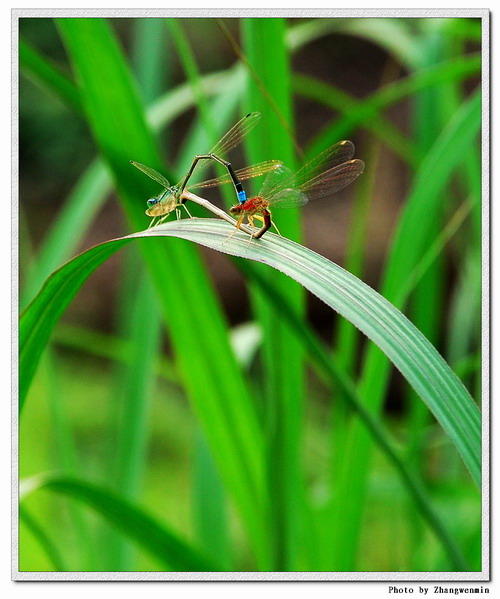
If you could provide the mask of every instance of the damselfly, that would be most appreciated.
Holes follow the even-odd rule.
[[[267,175],[266,179],[258,195],[232,207],[230,213],[238,216],[236,228],[231,237],[247,217],[250,225],[254,226],[253,218],[257,218],[262,221],[263,227],[252,237],[259,238],[273,225],[279,233],[276,225],[272,222],[270,208],[286,208],[302,206],[310,200],[321,198],[339,191],[353,181],[363,172],[364,164],[360,159],[352,159],[354,152],[354,145],[349,141],[342,141],[325,150],[301,168],[295,173],[284,167],[280,167]]]
[[[228,173],[220,177],[192,185],[192,189],[213,187],[233,182],[240,203],[245,203],[246,197],[241,181],[262,175],[281,166],[281,162],[277,160],[270,160],[248,167],[234,171],[231,164],[224,159],[225,155],[240,143],[245,136],[254,128],[260,118],[260,113],[254,112],[248,114],[231,128],[212,149],[209,153],[196,155],[188,172],[185,176],[177,185],[173,185],[162,175],[153,168],[131,160],[133,165],[165,188],[160,194],[148,200],[146,214],[152,218],[150,227],[155,224],[155,219],[158,218],[157,224],[164,221],[173,210],[177,210],[183,205],[187,213],[191,216],[185,205],[185,200],[181,197],[195,168],[199,162],[198,171],[208,165],[211,159],[226,167]]]

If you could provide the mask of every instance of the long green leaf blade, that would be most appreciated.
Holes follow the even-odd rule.
[[[247,235],[240,234],[227,241],[232,229],[226,222],[210,219],[190,219],[183,221],[173,222],[122,238],[109,241],[94,247],[81,254],[51,275],[40,293],[24,313],[21,320],[21,349],[20,364],[21,370],[36,362],[57,320],[85,279],[100,264],[117,250],[135,238],[148,237],[175,236],[193,241],[222,252],[268,264],[293,278],[335,310],[348,319],[381,348],[431,410],[456,447],[476,483],[480,482],[481,454],[481,431],[479,410],[463,385],[436,350],[402,313],[370,287],[334,263],[304,247],[284,238],[268,233],[264,239],[249,244]]]
[[[351,103],[343,111],[347,117],[340,120],[317,137],[307,152],[314,155],[327,145],[349,136],[351,132],[359,126],[365,126],[366,121],[379,117],[382,110],[423,89],[438,85],[445,81],[460,81],[478,74],[481,67],[481,55],[472,55],[451,61],[447,61],[422,70],[403,79],[384,86],[363,100]],[[330,94],[324,96],[326,101],[330,100]]]
[[[400,218],[391,246],[381,286],[381,293],[398,308],[402,308],[407,300],[404,282],[413,270],[429,244],[427,230],[432,221],[428,217],[442,201],[442,194],[451,174],[463,161],[464,151],[477,137],[481,124],[481,93],[479,89],[469,99],[433,144],[415,177],[412,190]],[[340,543],[337,555],[342,569],[350,570],[355,559],[364,495],[371,452],[371,443],[359,422],[354,422],[349,432],[345,450],[350,459],[337,483],[336,509],[349,516],[337,522],[336,534],[346,543]],[[360,392],[376,414],[381,408],[388,383],[391,365],[384,354],[376,346],[368,346],[360,384]],[[476,410],[461,414],[457,413],[457,425],[462,428],[462,438],[471,456],[475,455],[474,464],[467,465],[478,488],[481,483],[481,433],[479,412]],[[455,413],[456,407],[452,402],[444,402],[441,409]]]
[[[79,114],[82,112],[82,108],[78,91],[74,84],[63,74],[46,58],[24,41],[20,39],[19,44],[19,61],[23,74],[32,80],[50,93],[54,95],[64,102]]]
[[[234,496],[260,566],[266,568],[265,493],[262,434],[249,388],[240,371],[228,341],[228,327],[215,294],[196,249],[186,244],[172,243],[167,254],[162,244],[151,243],[148,248],[140,243],[143,259],[151,273],[189,396],[199,417],[225,483]],[[107,22],[100,19],[59,19],[57,24],[61,32],[76,74],[90,127],[99,147],[113,174],[120,197],[133,231],[144,228],[143,201],[155,187],[128,163],[131,158],[164,172],[153,136],[147,126],[144,108],[141,104],[138,91],[120,47]]]
[[[38,489],[46,489],[69,496],[85,503],[99,513],[110,523],[143,547],[170,569],[177,571],[218,571],[218,568],[212,560],[205,557],[161,523],[136,505],[125,500],[104,488],[77,478],[50,476],[49,475],[26,481],[26,487],[32,492]]]
[[[300,463],[300,451],[303,437],[302,424],[304,383],[301,348],[283,325],[278,310],[264,299],[259,289],[251,289],[256,314],[263,332],[263,366],[265,370],[265,416],[268,450],[267,456],[270,503],[270,541],[273,547],[274,569],[292,571],[297,569],[307,548],[299,535],[309,525],[302,511],[304,488]],[[276,156],[290,167],[294,164],[294,149],[291,136],[290,126],[293,122],[292,112],[291,71],[290,59],[284,43],[287,25],[283,19],[245,19],[242,28],[242,38],[246,64],[249,72],[248,96],[253,107],[261,111],[260,137],[254,136],[246,141],[252,163]],[[263,270],[263,276],[271,276],[274,284],[288,297],[299,310],[303,310],[303,296],[300,288],[288,279]],[[290,210],[280,222],[283,232],[294,239],[300,239],[300,217],[298,211]]]

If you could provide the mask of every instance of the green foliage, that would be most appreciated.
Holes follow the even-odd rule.
[[[112,494],[107,490],[80,480],[62,477],[48,476],[25,482],[30,492],[42,488],[73,497],[92,507],[116,527],[142,545],[167,567],[175,571],[217,571],[216,561],[207,558],[185,543],[154,518],[137,507]]]
[[[22,498],[20,556],[22,570],[220,570],[277,571],[480,570],[480,522],[481,440],[480,413],[472,398],[480,384],[480,159],[481,93],[471,90],[481,70],[480,55],[463,49],[478,43],[478,19],[312,19],[296,22],[278,19],[196,20],[133,19],[123,27],[111,19],[55,19],[69,62],[62,66],[39,50],[27,20],[20,46],[20,74],[85,120],[98,153],[60,207],[49,232],[29,245],[26,229],[21,228],[22,272],[19,368],[21,475],[30,477],[31,492]],[[318,109],[320,127],[308,135],[307,157],[348,136],[359,138],[357,153],[367,164],[345,255],[350,273],[302,245],[270,233],[252,243],[242,232],[228,241],[229,225],[209,219],[195,205],[196,220],[183,220],[145,231],[144,200],[158,192],[157,186],[129,165],[130,158],[150,165],[175,182],[189,168],[193,154],[206,152],[223,132],[245,112],[260,110],[261,124],[246,140],[247,164],[277,157],[293,168],[302,160],[294,132],[302,133],[297,99]],[[293,66],[292,58],[314,43],[327,44],[349,39],[352,48],[369,43],[390,58],[380,82],[362,98]],[[407,170],[409,183],[388,249],[377,292],[363,282],[371,198],[384,194],[384,158],[390,150]],[[241,353],[233,346],[229,319],[200,251],[201,246],[231,255],[248,285],[252,317],[259,330],[256,361],[242,358],[255,352],[255,339]],[[114,302],[111,332],[58,322],[92,275],[126,244],[120,289]],[[126,232],[141,231],[97,244],[71,259],[100,221],[96,218],[112,190],[125,217]],[[305,289],[342,317],[333,349],[320,340],[304,315]],[[402,373],[405,408],[393,419],[382,408],[392,395],[393,366]],[[198,42],[208,36],[235,51],[238,63],[217,64]],[[299,212],[280,215],[280,230],[290,239],[302,238]],[[192,129],[177,138],[172,124],[195,106],[197,113]],[[396,127],[387,109],[406,103],[410,127]],[[72,508],[60,528],[56,513],[60,505]],[[177,58],[187,78],[176,87]],[[120,40],[132,34],[130,59]],[[75,372],[75,350],[87,358]],[[361,56],[360,64],[370,76],[370,57]],[[401,551],[390,553],[393,538],[401,538]],[[177,157],[165,168],[162,151]],[[441,282],[452,271],[450,294]],[[377,543],[370,537],[372,522],[377,522]],[[112,377],[101,367],[104,359],[112,365]],[[33,422],[46,434],[32,437]],[[161,335],[167,338],[171,356],[167,358]],[[63,474],[39,476],[52,469]]]
[[[103,243],[85,252],[56,271],[21,317],[21,330],[20,343],[24,351],[21,355],[20,368],[23,373],[36,367],[38,360],[56,322],[86,278],[113,253],[131,240],[142,237],[177,236],[231,255],[261,262],[293,278],[337,312],[349,320],[383,350],[427,404],[445,431],[449,434],[472,474],[476,484],[480,485],[480,452],[481,444],[479,411],[465,388],[437,352],[400,312],[368,286],[333,263],[308,249],[271,233],[264,240],[248,245],[247,237],[227,239],[232,228],[221,221],[205,219],[167,223],[127,237]]]

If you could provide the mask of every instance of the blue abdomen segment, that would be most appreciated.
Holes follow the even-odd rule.
[[[246,192],[243,190],[239,191],[238,192],[238,199],[240,203],[241,204],[242,204],[247,201]]]

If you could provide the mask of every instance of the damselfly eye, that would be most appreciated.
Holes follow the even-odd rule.
[[[157,204],[158,200],[157,198],[147,199],[147,205],[148,207],[152,207]]]

